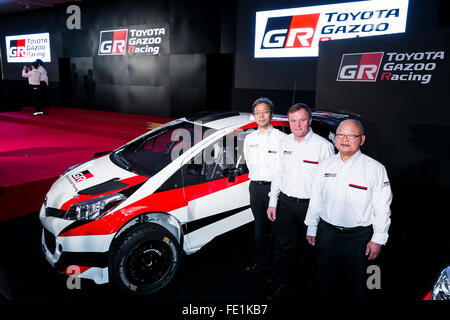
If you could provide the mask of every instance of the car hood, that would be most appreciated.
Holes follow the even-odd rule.
[[[48,208],[60,209],[65,211],[69,209],[71,204],[118,190],[122,190],[136,184],[144,182],[149,179],[126,170],[119,167],[112,162],[108,156],[103,157],[86,162],[72,168],[58,179],[53,185],[47,194],[45,205]]]

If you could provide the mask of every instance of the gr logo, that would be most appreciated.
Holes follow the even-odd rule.
[[[121,29],[117,30],[100,31],[100,38],[98,54],[101,55],[124,55],[126,52],[126,45],[127,41],[128,29]]]
[[[9,57],[25,57],[25,39],[19,39],[15,40],[10,40],[10,45],[9,54],[8,52]]]
[[[368,82],[376,82],[377,77],[380,67],[384,52],[372,52],[368,53],[359,53],[343,54],[340,67],[338,73],[336,81],[345,81]]]
[[[261,49],[284,48],[307,48],[311,47],[312,42],[316,29],[320,14],[309,14],[305,15],[301,15],[281,17],[272,17],[268,19],[262,43],[261,44]]]

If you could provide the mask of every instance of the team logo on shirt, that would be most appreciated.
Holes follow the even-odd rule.
[[[362,190],[366,190],[368,189],[367,187],[353,184],[349,184],[350,187]]]
[[[86,170],[85,171],[72,175],[72,178],[78,183],[84,181],[89,178],[93,177],[93,175],[90,171]]]
[[[292,153],[292,151],[284,150],[283,154],[291,155]]]
[[[383,187],[389,186],[390,185],[390,181],[386,181],[383,183]]]
[[[324,176],[326,178],[333,178],[337,176],[337,173],[325,173]]]
[[[307,160],[303,160],[304,163],[315,164],[319,164],[319,162],[317,161]]]

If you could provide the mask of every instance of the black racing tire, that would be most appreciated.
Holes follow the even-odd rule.
[[[153,223],[141,224],[126,231],[112,242],[108,259],[108,263],[109,275],[111,282],[124,291],[132,295],[144,295],[154,293],[168,285],[175,275],[180,263],[181,255],[180,247],[176,239],[171,233],[161,226]]]

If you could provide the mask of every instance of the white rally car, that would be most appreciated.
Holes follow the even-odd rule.
[[[48,262],[60,272],[94,280],[98,285],[111,281],[120,288],[132,294],[148,294],[159,290],[168,284],[177,271],[182,253],[192,254],[217,236],[252,221],[248,190],[249,180],[242,149],[245,136],[257,127],[253,115],[247,113],[229,112],[205,112],[170,122],[139,137],[114,151],[68,169],[53,185],[47,195],[40,211],[40,220],[43,226],[42,237],[42,248]],[[349,118],[350,114],[316,110],[313,114],[313,131],[333,140],[335,130],[340,121]],[[289,125],[286,116],[274,116],[272,125],[289,134]]]

